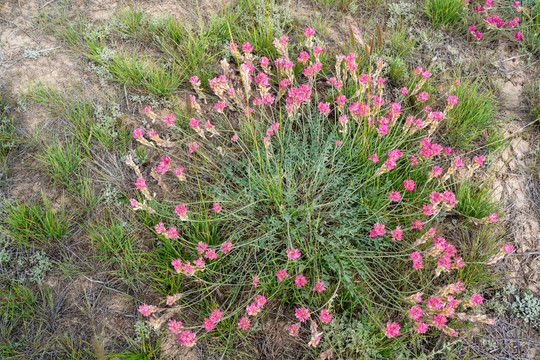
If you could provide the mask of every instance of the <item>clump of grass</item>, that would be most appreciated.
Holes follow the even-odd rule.
[[[426,0],[424,7],[426,13],[435,26],[440,26],[450,24],[455,22],[462,18],[464,8],[464,4],[462,0]]]
[[[450,113],[445,122],[445,135],[452,145],[458,146],[464,148],[469,148],[477,145],[479,140],[488,138],[489,131],[497,125],[497,101],[492,91],[483,91],[480,81],[465,80],[455,89],[455,94],[459,99],[454,112]]]
[[[500,209],[497,203],[493,199],[493,191],[490,186],[492,183],[488,182],[482,184],[478,184],[469,179],[459,182],[457,193],[456,191],[456,196],[459,202],[456,206],[456,211],[467,218],[478,219],[484,218],[491,213],[500,213]]]
[[[68,233],[71,219],[66,212],[64,200],[62,198],[59,211],[56,212],[44,193],[43,196],[43,204],[33,204],[5,202],[3,211],[6,228],[13,239],[22,244],[30,244],[33,240],[41,244],[47,244],[64,238]]]
[[[99,249],[105,259],[107,264],[112,264],[115,268],[114,272],[127,281],[134,282],[140,279],[141,273],[146,269],[146,262],[140,253],[142,253],[136,243],[136,238],[128,226],[128,224],[121,214],[114,214],[107,209],[105,217],[102,221],[89,225],[89,236],[96,248]]]
[[[67,186],[80,169],[83,159],[78,146],[72,141],[68,140],[63,143],[59,142],[52,143],[45,146],[43,155],[39,155],[39,160],[43,163],[45,172],[48,172],[53,179]]]

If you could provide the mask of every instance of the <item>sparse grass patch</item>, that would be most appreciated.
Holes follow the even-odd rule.
[[[15,119],[11,113],[12,108],[7,98],[0,94],[0,180],[2,180],[5,176],[7,158],[11,150],[14,149],[18,142],[18,138],[16,135]]]
[[[131,136],[122,125],[123,115],[120,110],[120,106],[112,98],[104,101],[92,101],[84,98],[70,97],[57,89],[38,82],[24,97],[44,106],[53,116],[61,118],[68,122],[70,132],[77,143],[83,147],[87,155],[90,156],[90,151],[100,147],[104,147],[110,150],[117,149],[123,151],[127,148]],[[68,149],[64,149],[60,144],[61,149],[54,148],[45,152],[53,157],[47,161],[59,161],[59,153],[66,155],[72,160],[76,160],[76,156],[82,157],[76,145],[73,141],[71,145],[67,145]],[[72,92],[81,93],[80,86],[67,90]]]
[[[527,84],[525,88],[525,94],[529,109],[529,112],[533,121],[540,121],[540,81],[536,80],[537,81],[532,81]]]
[[[426,0],[425,2],[424,9],[427,15],[433,23],[434,25],[439,26],[450,24],[455,22],[462,18],[464,11],[464,4],[462,0]]]

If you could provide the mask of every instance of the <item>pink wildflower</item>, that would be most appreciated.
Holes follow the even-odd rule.
[[[480,167],[482,165],[485,159],[485,157],[483,156],[476,156],[475,155],[474,160]]]
[[[157,310],[154,306],[146,305],[148,304],[144,304],[140,306],[138,310],[141,314],[148,317],[149,316],[153,313],[157,311]]]
[[[449,105],[449,106],[453,108],[456,104],[457,106],[458,100],[459,98],[457,96],[451,95],[446,100]]]
[[[430,297],[428,301],[427,302],[427,306],[433,309],[437,309],[438,310],[442,309],[443,305],[442,301],[441,300],[439,297]]]
[[[179,234],[176,228],[176,227],[172,226],[174,227],[170,227],[166,232],[165,237],[170,239],[171,238],[177,238]]]
[[[208,244],[205,243],[201,241],[199,241],[197,246],[196,249],[199,253],[201,256],[208,248]]]
[[[181,218],[186,216],[187,212],[187,207],[183,203],[175,207],[175,211],[177,215],[177,216],[181,217]]]
[[[248,330],[249,329],[251,325],[250,320],[248,317],[244,317],[239,320],[238,325],[239,329],[246,330]]]
[[[280,269],[274,274],[278,277],[278,281],[281,282],[286,278],[290,276],[289,275],[286,271],[285,269]]]
[[[303,51],[302,52],[301,51],[297,60],[298,63],[304,64],[309,60],[310,56],[307,52]],[[282,87],[286,88],[288,85]]]
[[[435,166],[429,173],[430,176],[433,177],[439,177],[442,173],[443,171],[441,167],[437,166]]]
[[[300,288],[307,284],[307,281],[304,276],[300,274],[295,277],[295,282],[296,286]]]
[[[314,36],[315,30],[311,28],[306,28],[304,31],[304,35],[307,37],[311,37],[313,34]]]
[[[492,223],[494,223],[498,221],[498,215],[495,213],[490,213],[488,216],[488,217]]]
[[[330,313],[325,309],[322,309],[320,312],[319,316],[321,321],[325,323],[330,323],[332,319],[332,317]]]
[[[181,344],[187,347],[192,347],[195,343],[196,336],[195,333],[185,330],[187,331],[183,331],[179,336],[178,339]]]
[[[424,214],[427,216],[431,216],[435,214],[436,214],[436,208],[431,205],[425,204],[424,204],[422,209]]]
[[[442,328],[446,326],[447,321],[448,321],[446,317],[441,314],[439,314],[435,316],[434,315],[432,320],[436,327]]]
[[[196,149],[200,147],[201,146],[196,143],[198,142],[190,142],[189,144],[188,142],[188,147],[190,151],[190,153],[193,153]]]
[[[304,307],[300,307],[295,310],[295,315],[297,319],[301,322],[305,322],[310,316],[309,311],[308,309]]]
[[[288,328],[290,336],[297,337],[299,334],[299,330],[300,324],[293,324]]]
[[[399,192],[393,191],[389,193],[388,197],[394,202],[399,202],[402,198],[402,197]]]
[[[262,56],[259,61],[259,64],[262,66],[268,66],[270,64],[270,60],[266,57]]]
[[[236,133],[231,137],[231,141],[235,142],[238,141],[239,137]]]
[[[314,286],[313,291],[320,293],[326,290],[325,286],[323,281],[317,281]]]
[[[415,184],[414,180],[409,179],[405,179],[407,180],[404,180],[403,184],[406,190],[410,191],[412,192],[415,188]]]
[[[517,41],[521,41],[523,36],[523,34],[522,33],[518,31],[518,32],[515,33],[514,36]]]
[[[420,321],[421,318],[423,313],[422,314],[422,309],[417,305],[414,306],[408,310],[408,315],[411,319],[416,321]]]
[[[219,213],[222,209],[222,208],[219,203],[214,203],[212,210],[213,210],[217,213]]]
[[[422,102],[426,102],[429,98],[429,94],[426,92],[422,92],[420,93],[416,96],[419,101]]]
[[[287,251],[287,255],[289,259],[293,261],[297,259],[301,256],[301,252],[298,249],[294,248],[292,249],[288,249]]]
[[[259,276],[254,275],[253,277],[252,275],[252,286],[257,287],[259,280],[260,282]]]
[[[418,322],[416,323],[416,327],[415,329],[418,334],[422,334],[426,332],[427,332],[428,326],[430,326],[426,323],[422,322]]]
[[[502,246],[502,251],[506,254],[507,254],[515,250],[515,247],[512,245],[505,242]]]
[[[476,306],[483,303],[483,299],[480,295],[476,294],[473,294],[472,293],[470,302],[472,306]]]
[[[397,226],[395,230],[391,231],[392,240],[395,241],[401,241],[403,237],[403,232],[400,227],[401,226]]]
[[[252,44],[248,42],[245,42],[242,46],[242,50],[246,53],[250,53],[254,48]]]
[[[412,155],[410,160],[411,166],[418,165],[419,163],[417,157],[413,156]]]
[[[339,140],[336,140],[335,142],[336,146],[339,146],[343,143]]]
[[[220,101],[216,103],[215,102],[214,109],[215,109],[219,112],[222,112],[227,106],[227,105],[224,101]]]
[[[407,87],[403,87],[399,89],[399,93],[404,94],[402,95],[407,95],[409,91]]]
[[[228,242],[223,242],[221,245],[221,251],[225,254],[226,254],[231,251],[232,247],[232,243],[227,241]]]
[[[210,318],[212,321],[216,322],[216,323],[220,321],[223,314],[224,313],[217,309],[213,311],[212,312]]]
[[[203,257],[199,257],[199,259],[193,261],[193,263],[198,267],[202,267],[200,268],[204,267],[205,263],[205,261],[201,258]]]
[[[260,295],[258,295],[254,297],[255,303],[258,305],[256,306],[262,307],[267,301],[267,300],[264,296]]]
[[[388,321],[387,324],[386,328],[384,329],[383,330],[388,338],[392,338],[397,336],[400,335],[400,325],[396,322],[392,322]]]
[[[145,181],[145,179],[141,177],[139,177],[134,184],[138,190],[147,188]]]
[[[204,257],[209,259],[213,260],[217,259],[216,249],[208,249],[205,254]]]
[[[422,257],[420,253],[418,252],[414,252],[410,255],[412,262],[413,260],[413,267],[416,271],[417,270],[424,268],[424,266],[422,263]]]
[[[347,101],[347,99],[345,95],[340,95],[336,97],[335,103],[339,105],[339,106],[343,106]]]
[[[373,161],[373,163],[375,163],[379,162],[379,159],[377,154],[374,154],[372,155],[367,159]]]
[[[385,226],[384,224],[376,223],[375,223],[372,230],[370,230],[370,237],[375,237],[384,235],[386,233]]]
[[[205,318],[201,327],[203,327],[207,332],[213,330],[215,327],[215,322],[208,318]]]
[[[144,129],[140,128],[137,128],[133,130],[133,138],[138,138],[144,136]]]
[[[322,103],[322,102],[318,104],[318,108],[320,112],[320,114],[329,115],[330,113],[330,108],[329,103]]]
[[[411,229],[417,228],[419,231],[423,231],[422,230],[424,224],[423,222],[419,220],[414,220],[416,221],[411,221]]]
[[[173,333],[179,333],[182,326],[183,326],[182,322],[174,320],[170,320],[168,324],[168,329]]]

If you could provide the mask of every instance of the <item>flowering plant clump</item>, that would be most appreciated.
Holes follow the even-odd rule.
[[[509,6],[508,2],[504,3],[499,1],[489,0],[472,2],[467,2],[474,17],[476,22],[469,25],[468,31],[473,39],[477,40],[481,40],[484,34],[482,31],[501,31],[509,33],[514,41],[521,42],[523,38],[523,28],[529,26],[533,26],[531,15],[531,9],[524,8],[520,1],[510,1],[511,7],[509,10],[510,15],[504,13],[503,6]],[[526,15],[525,19],[520,15]]]
[[[409,83],[400,85],[397,92],[387,86],[384,61],[372,58],[370,47],[363,44],[357,28],[350,29],[357,50],[335,56],[335,63],[327,64],[332,74],[322,74],[324,46],[318,41],[312,29],[305,29],[299,54],[292,55],[287,35],[273,41],[278,58],[259,57],[251,44],[230,44],[230,57],[221,61],[221,74],[208,81],[213,94],[203,93],[197,75],[190,78],[196,95],[189,95],[183,113],[161,117],[151,109],[145,109],[154,129],[134,129],[133,139],[156,154],[156,164],[149,170],[152,180],[144,176],[146,170],[129,157],[126,164],[133,169],[138,198],[130,200],[132,207],[162,241],[158,262],[168,271],[163,284],[168,295],[164,306],[142,305],[140,311],[158,329],[165,323],[183,346],[194,346],[200,337],[209,337],[222,328],[236,328],[239,342],[245,332],[263,330],[267,310],[281,303],[288,306],[287,326],[290,336],[300,338],[306,346],[317,347],[325,343],[324,331],[340,313],[359,314],[366,311],[365,300],[377,305],[388,318],[375,318],[380,324],[380,334],[388,338],[440,334],[456,336],[459,332],[451,327],[465,321],[493,323],[485,317],[467,311],[482,302],[480,295],[464,296],[469,287],[465,259],[492,264],[511,250],[506,244],[502,254],[486,246],[483,259],[473,258],[457,239],[445,239],[445,216],[461,217],[454,208],[460,201],[453,191],[457,171],[470,178],[485,160],[480,154],[474,161],[459,158],[436,131],[460,101],[453,93],[460,82],[453,82],[439,93],[428,92],[433,73],[417,66]],[[498,219],[495,213],[483,219],[462,219],[471,226],[489,226]]]

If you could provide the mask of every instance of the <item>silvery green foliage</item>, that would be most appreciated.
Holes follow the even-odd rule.
[[[102,198],[105,203],[109,205],[114,204],[119,206],[121,205],[120,198],[121,195],[118,190],[109,183],[107,183],[102,193]]]
[[[43,280],[46,274],[52,267],[52,262],[45,252],[39,250],[35,251],[31,249],[26,249],[18,248],[13,245],[5,234],[0,233],[0,276],[9,278],[14,281],[23,283],[27,281],[40,284]]]
[[[45,275],[52,267],[52,263],[47,255],[42,251],[36,251],[28,260],[29,267],[27,268],[25,276],[27,277],[30,282],[40,283],[44,280]]]
[[[521,295],[516,293],[515,297],[515,301],[511,303],[511,308],[513,311],[515,316],[521,319],[527,323],[532,325],[535,329],[540,329],[540,299],[536,296],[535,296],[530,292],[522,292]]]
[[[364,323],[357,320],[350,320],[345,317],[340,318],[335,318],[330,324],[324,325],[323,330],[326,336],[323,339],[323,349],[331,347],[335,350],[333,355],[338,358],[357,358],[360,354],[362,359],[384,359],[383,355],[379,353],[380,348],[377,344],[379,343],[376,330],[368,323]]]
[[[48,56],[51,52],[51,50],[47,49],[43,50],[41,46],[37,46],[36,48],[26,48],[23,53],[22,57],[34,60],[40,57],[44,57]]]
[[[415,9],[415,4],[403,1],[402,1],[398,3],[392,2],[388,5],[388,10],[390,17],[387,23],[387,27],[392,28],[396,26],[398,19],[405,23],[412,25],[416,21],[413,13]]]
[[[290,17],[289,13],[285,7],[277,5],[274,3],[272,3],[272,10],[271,14],[268,14],[268,12],[263,5],[263,1],[259,1],[260,5],[255,7],[255,21],[268,22],[269,15],[270,15],[272,23],[271,27],[277,37],[284,35],[285,29],[292,21]]]
[[[140,343],[144,340],[148,340],[150,337],[153,327],[147,322],[142,320],[138,320],[140,321],[135,322],[134,326],[135,330],[135,336],[134,338],[135,342]]]

